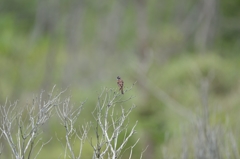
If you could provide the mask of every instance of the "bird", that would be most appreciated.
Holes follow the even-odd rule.
[[[123,89],[124,82],[123,81],[118,75],[117,78],[117,83],[119,87],[119,91],[120,90],[122,94],[124,94]]]

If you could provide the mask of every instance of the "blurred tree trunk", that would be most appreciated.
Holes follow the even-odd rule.
[[[216,21],[217,13],[217,0],[202,0],[202,5],[201,9],[199,13],[198,23],[199,25],[196,31],[195,36],[195,46],[197,49],[198,50],[204,53],[206,49],[212,45],[213,45],[214,41],[215,34],[217,29]]]
[[[45,35],[49,40],[49,45],[48,52],[46,55],[45,73],[41,88],[47,90],[55,84],[52,84],[55,73],[55,68],[57,49],[57,45],[58,41],[57,32],[56,30],[59,23],[60,13],[59,9],[60,7],[60,2],[59,0],[51,1],[38,0],[38,3],[36,13],[35,23],[32,34],[32,43],[33,43]]]
[[[147,18],[148,20],[147,9],[147,1],[145,0],[135,0],[136,4],[137,20],[137,40],[137,53],[139,57],[141,63],[144,63],[147,57],[148,57],[149,49],[149,36],[148,25]]]
[[[103,53],[111,54],[116,51],[116,47],[119,33],[120,31],[123,14],[125,10],[124,3],[124,2],[127,3],[127,1],[125,0],[122,1],[116,1],[111,5],[107,14],[103,14],[103,16],[99,18],[99,22],[98,33],[100,51]]]
[[[38,0],[36,14],[35,22],[31,37],[33,41],[37,40],[40,37],[44,35],[54,36],[56,34],[56,30],[58,23],[60,16],[59,18],[59,13],[60,1],[58,0],[50,1],[42,0]]]
[[[139,60],[139,68],[141,71],[145,76],[148,70],[149,54],[149,36],[148,25],[147,18],[148,20],[147,9],[147,0],[135,0],[136,12],[137,19],[136,23],[137,35],[137,46],[136,50]],[[143,158],[151,159],[154,158],[154,147],[155,147],[153,143],[154,143],[152,136],[153,135],[148,132],[145,132],[144,137],[145,135],[145,141],[144,145],[148,145],[148,147],[143,155]],[[143,86],[141,89],[145,89]]]
[[[97,21],[98,24],[97,29],[97,41],[96,52],[98,52],[99,56],[97,60],[96,61],[98,66],[104,66],[106,63],[106,59],[109,59],[109,56],[114,56],[113,54],[119,53],[117,49],[117,48],[119,44],[118,42],[123,20],[124,12],[125,14],[126,6],[130,3],[126,0],[123,0],[119,1],[114,1],[109,7],[106,3],[107,12],[100,15]],[[105,78],[107,75],[108,70],[106,70],[100,69],[95,72],[96,78],[101,79]],[[109,67],[108,69],[112,70],[113,69]],[[117,61],[115,62],[119,62],[121,61]]]
[[[83,31],[83,19],[85,12],[84,8],[85,4],[85,0],[75,0],[70,3],[69,7],[69,11],[67,15],[66,24],[65,37],[66,35],[67,54],[66,58],[67,58],[65,65],[62,79],[61,83],[63,84],[63,88],[69,86],[69,83],[74,84],[72,83],[76,82],[77,75],[79,75],[81,71],[81,69],[85,69],[86,66],[82,65],[84,59],[80,58],[80,47]]]
[[[82,29],[84,13],[84,9],[85,3],[84,5],[84,0],[75,0],[71,2],[69,7],[69,11],[67,15],[66,24],[66,30],[65,30],[68,53],[72,54],[76,54],[79,50],[80,49],[79,44],[80,44],[80,40],[82,37],[83,30]]]
[[[179,10],[177,13],[181,13],[186,15],[186,18],[181,18],[181,15],[180,17],[181,21],[179,22],[182,30],[187,40],[189,37],[193,37],[193,47],[202,53],[206,53],[204,52],[213,45],[218,27],[217,22],[218,12],[217,8],[218,2],[218,0],[200,0],[195,3],[191,8],[189,12],[185,11],[189,9],[184,5],[179,4]],[[179,17],[179,14],[178,15],[175,17]],[[192,38],[189,39],[192,40]]]

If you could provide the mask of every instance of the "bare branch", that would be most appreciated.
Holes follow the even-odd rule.
[[[33,98],[32,104],[28,104],[21,107],[17,105],[17,101],[12,104],[6,100],[5,105],[0,106],[0,115],[1,113],[0,122],[0,131],[4,138],[7,142],[11,150],[14,157],[18,159],[23,158],[31,158],[34,149],[39,142],[42,138],[36,139],[42,133],[41,126],[47,122],[51,116],[52,112],[52,108],[60,104],[60,96],[64,91],[61,92],[55,96],[53,95],[54,87],[48,100],[43,99],[43,90],[38,97]],[[36,158],[39,153],[44,145],[51,141],[49,140],[48,142],[44,143],[38,151]]]
[[[81,112],[83,104],[85,103],[85,101],[81,103],[81,105],[77,107],[74,107],[74,106],[70,104],[70,98],[68,98],[60,105],[57,106],[59,107],[55,107],[57,114],[60,119],[62,125],[64,126],[66,134],[65,133],[65,138],[66,142],[64,158],[66,158],[67,154],[67,151],[68,149],[72,159],[80,158],[82,151],[82,147],[86,138],[88,130],[89,130],[88,125],[88,124],[84,127],[82,127],[82,135],[77,134],[77,131],[75,127],[75,124]],[[76,156],[73,150],[73,144],[70,139],[73,137],[74,136],[75,136],[74,143],[76,140],[76,138],[81,142],[78,154]]]
[[[36,159],[43,147],[49,143],[52,139],[51,137],[47,142],[43,143],[42,144],[35,157],[33,158]]]
[[[140,159],[142,159],[143,153],[147,150],[148,146],[146,146],[146,147],[141,153]]]
[[[135,147],[139,140],[139,138],[132,147],[131,145],[131,151],[130,152],[129,159],[133,158],[132,157],[133,148]]]
[[[123,96],[119,93],[116,93],[110,89],[105,88],[103,92],[99,95],[97,104],[95,108],[92,113],[96,122],[95,135],[96,133],[96,145],[94,145],[91,138],[90,143],[94,151],[93,158],[97,159],[106,157],[115,159],[120,157],[121,152],[125,147],[131,136],[135,133],[135,129],[137,122],[131,128],[130,132],[126,131],[128,130],[129,123],[126,123],[128,117],[132,111],[135,106],[131,106],[129,109],[125,110],[125,108],[121,105],[117,109],[116,104],[122,104],[133,98],[131,97],[123,100]],[[124,134],[124,138],[120,141],[120,135]],[[134,144],[132,148],[136,145]],[[132,155],[132,150],[130,155]],[[137,140],[136,144],[139,141]]]

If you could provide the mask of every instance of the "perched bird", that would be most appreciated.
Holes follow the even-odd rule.
[[[123,89],[124,82],[123,81],[118,75],[117,78],[117,83],[119,87],[119,90],[121,90],[121,93],[124,94]]]

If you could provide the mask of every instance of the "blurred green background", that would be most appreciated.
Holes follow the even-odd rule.
[[[207,99],[209,115],[209,126],[223,126],[224,133],[231,132],[235,137],[236,145],[240,144],[239,132],[240,94],[240,0],[144,0],[103,0],[99,1],[89,0],[21,0],[0,0],[0,100],[2,105],[7,98],[12,101],[18,100],[23,104],[42,90],[50,91],[55,84],[59,90],[69,87],[67,96],[72,96],[72,102],[78,104],[87,99],[81,119],[88,120],[95,105],[98,94],[104,87],[111,88],[117,88],[116,77],[121,76],[125,83],[125,87],[129,87],[137,80],[137,84],[125,96],[136,96],[129,104],[133,103],[138,106],[132,113],[130,117],[131,122],[139,121],[137,128],[138,134],[131,139],[130,144],[140,137],[140,141],[135,150],[134,158],[139,158],[140,152],[148,146],[143,158],[152,159],[167,158],[172,155],[177,158],[182,154],[183,145],[191,145],[190,141],[195,132],[191,128],[193,124],[192,120],[193,116],[201,116],[203,101]],[[51,143],[44,148],[39,158],[59,158],[53,155],[62,151],[61,144],[54,138]],[[49,132],[59,132],[60,130],[53,121],[49,128]],[[84,152],[85,159],[92,153],[90,145]],[[184,138],[190,142],[184,143]]]

